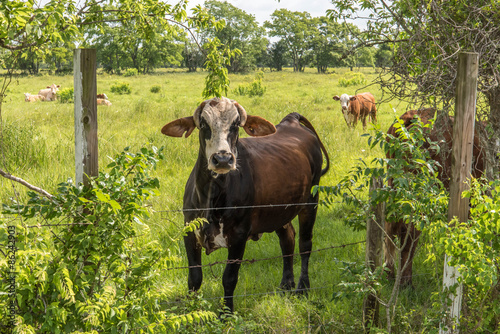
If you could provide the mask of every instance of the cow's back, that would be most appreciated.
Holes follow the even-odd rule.
[[[294,204],[284,211],[282,205],[293,203],[309,203],[311,196],[311,187],[317,185],[321,176],[323,158],[319,141],[315,134],[300,124],[296,114],[290,114],[280,124],[276,126],[277,132],[271,136],[256,138],[240,138],[239,161],[246,165],[239,168],[247,169],[251,176],[253,192],[253,201],[255,206],[277,205],[274,209],[269,207],[254,210],[254,223],[259,222],[259,227],[263,229],[253,233],[260,233],[276,230],[276,225],[283,225],[283,221],[288,221],[294,218],[303,206]],[[280,218],[276,218],[279,211]]]
[[[369,92],[365,92],[363,93],[357,94],[357,99],[359,102],[359,113],[362,115],[366,115],[370,113],[375,107],[375,100],[374,96],[370,93]]]
[[[430,151],[430,157],[439,163],[438,173],[438,177],[446,188],[449,189],[451,174],[452,163],[451,161],[453,133],[453,128],[454,118],[447,115],[437,119],[433,127],[428,135],[429,140],[433,142],[438,142],[441,148],[440,152]],[[473,163],[471,173],[473,177],[478,178],[482,176],[484,169],[484,153],[480,142],[479,133],[475,128],[473,151]],[[419,110],[410,110],[404,113],[400,118],[407,129],[413,126],[413,118],[418,115],[424,125],[429,123],[434,116],[436,111],[433,107]],[[396,128],[392,124],[387,133],[397,137]],[[423,148],[427,150],[430,148],[429,143],[425,142]]]

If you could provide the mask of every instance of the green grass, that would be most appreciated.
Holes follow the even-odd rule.
[[[205,73],[160,72],[156,75],[123,77],[101,74],[97,76],[97,93],[106,93],[113,106],[98,106],[99,165],[101,170],[110,162],[109,158],[129,146],[134,150],[148,143],[165,147],[166,160],[160,163],[155,173],[161,183],[161,195],[151,203],[150,235],[144,238],[157,238],[166,251],[181,258],[178,266],[187,265],[181,241],[172,241],[183,222],[182,214],[176,211],[182,208],[184,185],[197,156],[198,139],[195,134],[186,139],[165,137],[160,132],[163,125],[179,117],[191,116],[201,100]],[[358,333],[362,327],[361,313],[362,299],[332,300],[333,293],[341,279],[340,270],[334,259],[362,263],[364,259],[364,244],[343,248],[331,249],[312,254],[310,264],[311,291],[308,298],[273,293],[281,280],[282,261],[277,259],[242,265],[236,292],[235,309],[240,318],[233,329],[242,332],[289,333]],[[368,161],[383,153],[378,149],[370,151],[360,123],[353,129],[348,129],[341,113],[340,104],[331,97],[344,93],[353,94],[368,90],[378,99],[382,93],[377,86],[368,87],[356,86],[345,88],[339,87],[339,79],[349,75],[348,69],[336,69],[332,74],[320,74],[310,69],[304,73],[282,72],[265,72],[262,83],[267,89],[262,97],[238,96],[230,90],[228,97],[235,99],[251,114],[261,116],[276,124],[290,112],[299,112],[312,122],[330,155],[331,169],[321,180],[321,185],[334,185],[361,159]],[[6,155],[13,174],[50,192],[55,192],[58,183],[74,177],[74,128],[73,105],[54,102],[24,103],[24,92],[35,93],[53,83],[61,85],[60,89],[73,87],[73,76],[38,76],[34,77],[20,77],[10,85],[2,111],[4,126],[19,130],[24,137],[14,141],[7,139]],[[204,308],[217,312],[223,292],[221,282],[224,267],[219,265],[204,269],[204,281],[200,292],[205,301],[187,300],[187,270],[167,270],[157,286],[168,290],[170,298],[164,302],[167,307],[178,307],[180,313],[198,303]],[[354,232],[343,224],[343,209],[340,204],[332,208],[320,207],[313,236],[313,250],[363,240],[365,232]],[[258,242],[249,241],[245,254],[246,259],[258,259],[281,255],[276,234],[267,234]],[[390,104],[377,105],[379,125],[386,130],[396,116]],[[415,283],[416,287],[427,286],[423,293],[417,293],[421,312],[429,301],[429,276],[416,276]],[[13,194],[12,183],[0,177],[0,201],[6,203]],[[230,75],[232,89],[255,80],[255,74],[243,75]],[[203,263],[226,260],[227,251],[222,249],[208,256],[203,255]],[[131,94],[118,95],[110,91],[116,83],[128,83],[132,89]],[[423,256],[417,256],[416,272],[428,272],[434,269],[422,266]],[[196,332],[217,332],[217,325],[195,327]],[[411,311],[414,298],[403,295],[404,307]],[[423,314],[415,313],[407,322],[416,327]],[[374,70],[361,69],[370,83],[376,75]],[[15,161],[16,152],[23,150],[27,163]],[[300,259],[296,257],[294,270],[297,282],[300,269]],[[14,185],[22,198],[26,198],[26,188]],[[405,106],[395,103],[399,110],[397,114],[402,114]],[[159,93],[151,93],[151,87],[161,87]]]

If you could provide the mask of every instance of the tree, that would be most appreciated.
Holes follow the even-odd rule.
[[[286,41],[280,40],[277,42],[275,42],[268,47],[267,52],[267,58],[268,60],[267,65],[271,68],[273,68],[277,71],[282,71],[283,66],[286,66],[288,62]]]
[[[315,33],[314,22],[309,13],[305,12],[293,12],[286,9],[279,9],[274,11],[271,17],[272,21],[265,21],[264,26],[268,29],[270,37],[279,37],[285,42],[293,62],[294,71],[304,71],[306,64],[306,60],[305,59],[308,54]]]
[[[377,82],[389,94],[388,99],[395,98],[411,102],[417,108],[423,105],[435,106],[440,114],[452,114],[455,100],[455,82],[459,51],[477,52],[480,54],[477,113],[479,120],[486,120],[488,125],[482,132],[482,139],[487,151],[487,178],[494,179],[498,169],[498,162],[496,158],[500,136],[500,59],[498,55],[500,51],[500,19],[498,1],[485,0],[471,1],[461,0],[445,1],[401,0],[389,2],[382,0],[352,1],[332,0],[335,9],[329,11],[329,16],[335,20],[356,19],[361,8],[368,18],[366,31],[357,37],[357,46],[388,44],[394,47],[394,54],[391,65],[383,70]]]
[[[390,45],[386,44],[383,44],[378,47],[376,52],[375,55],[375,66],[378,67],[384,68],[392,66],[392,59],[394,51],[393,50]]]
[[[312,63],[317,69],[319,73],[326,73],[327,67],[333,65],[334,61],[335,40],[334,39],[335,34],[339,29],[339,24],[330,20],[325,17],[322,17],[315,19],[317,31],[312,41],[312,49],[313,59]]]
[[[183,60],[183,66],[187,67],[189,72],[196,72],[197,68],[202,66],[203,62],[203,55],[201,51],[195,43],[189,41],[185,41],[184,48],[182,52]]]
[[[208,36],[216,37],[225,45],[232,49],[238,49],[243,53],[231,59],[228,69],[231,72],[246,72],[255,69],[256,59],[266,48],[268,41],[264,38],[265,32],[264,28],[260,27],[254,16],[249,14],[225,1],[221,2],[219,1],[211,0],[205,2],[205,6],[208,10],[216,19],[225,21],[225,27]]]
[[[362,66],[367,67],[374,67],[375,65],[375,54],[377,50],[373,47],[365,47],[358,50],[357,55],[357,66],[360,67]]]
[[[101,29],[90,28],[86,32],[86,40],[82,47],[91,48],[96,48],[97,52],[97,59],[108,73],[118,73],[124,68],[136,68],[139,73],[149,73],[159,66],[180,65],[182,58],[181,52],[183,45],[179,42],[186,39],[182,31],[178,32],[177,36],[171,36],[158,31],[147,39],[133,31],[128,31],[124,26],[108,24]]]

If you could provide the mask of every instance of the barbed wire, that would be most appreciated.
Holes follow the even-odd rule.
[[[322,251],[338,248],[344,248],[348,246],[351,246],[359,244],[366,243],[364,239],[363,241],[354,242],[340,245],[332,246],[327,247],[315,250],[290,254],[282,255],[278,255],[266,258],[255,259],[235,259],[222,261],[218,261],[203,265],[187,266],[167,268],[166,271],[175,270],[196,268],[211,267],[220,264],[239,264],[248,263],[252,264],[256,262],[271,260],[281,258],[291,257],[305,254],[309,254]]]
[[[325,205],[321,202],[317,203],[295,203],[273,204],[252,205],[236,206],[218,207],[196,208],[179,209],[161,210],[153,210],[153,211],[161,214],[176,213],[180,213],[202,211],[234,210],[243,209],[266,208],[277,208],[282,207],[286,209],[290,207],[305,206],[316,206]],[[90,222],[85,223],[73,223],[41,224],[25,226],[27,228],[55,227],[61,226],[82,225],[95,225],[94,223]],[[67,217],[67,219],[73,219],[76,217]],[[332,203],[340,204],[343,202],[333,202]],[[9,219],[6,215],[5,217],[0,219]],[[16,219],[19,217],[12,217],[11,219]],[[163,219],[166,218],[163,216],[159,216]]]
[[[333,284],[326,286],[314,287],[299,289],[283,290],[285,289],[276,289],[272,291],[261,292],[259,293],[241,294],[237,294],[232,296],[233,298],[250,297],[254,296],[273,295],[279,295],[289,293],[305,292],[310,291],[326,289],[332,288],[337,284]],[[166,302],[166,301],[159,303],[164,305],[169,304],[180,304],[188,301],[187,299],[185,300],[179,300]],[[217,300],[224,299],[224,296],[217,297],[203,297],[203,300]]]
[[[270,208],[285,207],[285,209],[289,207],[300,206],[317,206],[322,203],[287,203],[285,204],[270,204],[254,205],[236,206],[218,207],[196,208],[179,209],[165,210],[155,210],[155,212],[164,213],[173,213],[188,212],[192,212],[208,210],[215,210],[213,211],[222,210],[233,210],[242,209],[265,208]]]

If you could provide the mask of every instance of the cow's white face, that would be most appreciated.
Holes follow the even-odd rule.
[[[245,110],[235,102],[226,98],[214,98],[203,105],[195,112],[194,119],[196,125],[200,131],[200,141],[208,162],[208,169],[218,174],[225,174],[236,168],[237,152],[236,145],[239,134],[239,126],[244,125],[247,117]]]
[[[348,111],[350,105],[351,97],[347,94],[342,94],[340,97],[340,101],[342,110],[344,114]]]
[[[164,135],[175,137],[182,137],[184,133],[187,138],[195,128],[199,128],[200,150],[206,160],[208,170],[216,174],[225,174],[237,168],[236,162],[237,158],[237,144],[239,136],[239,126],[243,127],[246,133],[252,136],[266,136],[275,133],[276,129],[273,124],[261,117],[257,116],[247,115],[246,111],[236,101],[223,97],[203,101],[195,111],[193,116],[180,118],[165,125],[161,130]]]
[[[60,85],[59,85],[51,84],[53,85],[46,87],[50,89],[51,96],[55,98],[56,95],[59,90]]]

